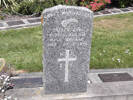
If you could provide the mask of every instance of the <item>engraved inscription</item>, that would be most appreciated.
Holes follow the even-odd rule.
[[[69,49],[68,51],[67,49],[66,52],[65,58],[60,58],[59,57],[58,62],[65,62],[65,78],[64,82],[69,82],[68,76],[69,72],[69,69],[68,71],[69,67],[69,62],[72,61],[76,61],[78,59],[76,57],[74,58],[69,57],[70,53]],[[60,67],[62,66],[61,64]]]
[[[80,16],[89,17],[89,14],[87,13],[85,13],[77,11],[78,12],[70,11],[66,11],[62,12],[62,15],[71,15]]]
[[[84,13],[79,11],[75,12],[73,11],[69,11],[63,10],[61,14],[62,14],[62,16],[72,15],[77,16],[89,17],[89,14],[88,13]],[[48,15],[44,16],[44,18],[48,19],[52,17],[56,16],[56,13],[49,13],[51,14],[46,14]]]
[[[64,28],[69,24],[72,23],[78,23],[78,20],[77,19],[69,18],[71,19],[63,20],[61,23]]]
[[[49,38],[48,42],[49,40],[48,45],[50,47],[56,47],[57,46],[57,42],[61,42],[62,40],[62,38],[65,42],[64,41],[63,46],[69,45],[76,46],[87,46],[86,40],[85,42],[84,40],[86,37],[86,31],[82,29],[79,27],[78,27],[75,29],[71,30],[71,32],[66,29],[68,28],[63,28],[65,29],[57,27],[55,28],[54,28],[52,32],[49,34],[47,34],[48,39]],[[75,21],[71,19],[72,22],[77,22],[75,19]],[[64,21],[63,23],[65,23]],[[67,34],[64,34],[65,33]]]
[[[49,47],[54,47],[54,48],[60,43],[63,41],[64,41],[62,45],[63,47],[64,45],[64,47],[68,45],[75,46],[89,46],[86,44],[89,44],[85,41],[86,37],[86,33],[88,32],[88,28],[84,29],[85,28],[80,28],[84,26],[81,26],[79,20],[80,22],[80,19],[73,17],[71,18],[69,18],[63,19],[59,22],[62,27],[58,26],[58,25],[53,27],[49,34],[46,34],[47,38],[49,38],[47,45]],[[48,25],[50,25],[56,23],[55,18],[52,18],[57,14],[55,13],[50,14],[52,13],[48,14],[47,15],[48,20],[50,17],[51,19],[49,20],[55,20],[52,22],[55,22]],[[70,12],[72,11],[68,11],[66,12],[68,13],[64,13],[67,11],[64,11],[61,13],[64,15],[68,14]],[[71,13],[76,15],[80,13],[78,12],[73,13],[75,12]],[[81,14],[79,15],[83,15],[83,16],[85,15]]]

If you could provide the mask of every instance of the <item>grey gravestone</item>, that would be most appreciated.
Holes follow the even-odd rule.
[[[44,83],[44,88],[45,94],[52,94],[69,93],[73,93],[86,92],[87,90],[87,84],[89,68],[90,57],[91,39],[92,35],[92,31],[93,13],[89,9],[82,7],[66,6],[62,6],[60,5],[44,10],[43,15],[43,29],[44,55],[43,59],[44,75],[43,79]]]

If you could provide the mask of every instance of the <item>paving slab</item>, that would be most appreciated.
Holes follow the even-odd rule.
[[[127,100],[127,96],[117,96],[116,95],[115,100]]]
[[[42,78],[41,77],[39,78],[26,78],[14,79],[13,78],[12,83],[16,85],[15,86],[14,88],[31,88],[42,87],[43,85]]]
[[[131,11],[129,9],[125,8],[123,8],[119,9],[125,12]]]
[[[104,82],[111,82],[124,81],[133,81],[133,78],[130,74],[126,73],[110,73],[106,74],[98,74],[99,78]]]
[[[130,10],[133,10],[133,7],[129,7]]]
[[[6,23],[10,26],[18,25],[25,24],[23,21],[19,20],[17,21],[9,21]]]
[[[42,21],[41,20],[41,18],[38,18],[34,19],[29,19],[28,22],[30,23],[34,23]]]
[[[4,27],[5,26],[1,23],[0,22],[0,27]]]
[[[102,11],[100,11],[100,13],[105,14],[110,14],[111,12],[104,10]]]
[[[114,9],[112,10],[111,11],[111,12],[116,13],[120,13],[122,11]]]
[[[127,100],[133,100],[133,95],[129,95],[127,98]]]
[[[94,12],[94,15],[100,15],[100,13],[98,12]]]

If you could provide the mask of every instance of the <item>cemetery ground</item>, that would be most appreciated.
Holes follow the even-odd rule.
[[[113,68],[126,68],[133,67],[133,61],[132,63],[133,53],[133,45],[132,47],[133,41],[133,23],[132,16],[133,18],[133,13],[127,13],[129,14],[124,14],[108,16],[102,17],[94,18],[94,24],[92,41],[91,56],[90,67],[94,69]],[[0,31],[0,58],[5,58],[8,63],[18,70],[22,70],[30,72],[33,72],[42,71],[42,49],[43,51],[42,44],[42,29],[41,25],[36,27],[19,29],[14,30]]]

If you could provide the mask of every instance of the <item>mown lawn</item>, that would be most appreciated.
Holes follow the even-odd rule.
[[[11,65],[15,67],[19,70],[21,69],[32,72],[33,71],[41,71],[42,69],[42,31],[41,27],[36,27],[32,28],[27,28],[15,30],[4,31],[0,31],[0,58],[4,58],[6,59],[8,63],[13,64]]]
[[[91,58],[90,67],[94,69],[95,68],[100,68],[98,69],[105,68],[124,68],[133,67],[133,13],[129,13],[129,14],[116,15],[103,17],[99,17],[94,19],[94,25],[92,41]],[[7,61],[9,63],[13,66],[19,70],[21,69],[24,70],[31,72],[36,71],[42,71],[42,28],[43,27],[39,26],[37,27],[20,29],[16,30],[0,31],[0,58],[5,58]]]

